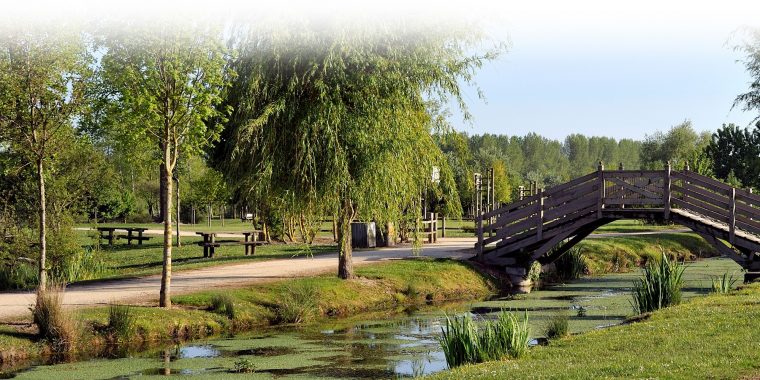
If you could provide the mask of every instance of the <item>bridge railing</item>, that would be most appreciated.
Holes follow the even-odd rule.
[[[589,216],[595,214],[597,219],[601,219],[606,211],[618,211],[622,210],[662,212],[667,220],[671,211],[683,210],[702,218],[728,226],[731,243],[738,232],[760,235],[760,196],[745,190],[737,189],[718,181],[687,170],[682,171],[660,170],[605,170],[600,166],[600,170],[546,190],[539,189],[537,194],[484,214],[476,219],[478,234],[477,252],[481,254],[485,246],[496,243],[496,247],[510,245],[516,249],[547,239],[573,228],[579,223],[588,223]]]

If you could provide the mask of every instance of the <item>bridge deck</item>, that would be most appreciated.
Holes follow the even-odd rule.
[[[622,170],[606,171],[601,167],[598,171],[546,190],[539,189],[537,194],[488,212],[477,218],[478,242],[475,246],[481,260],[498,265],[509,265],[518,261],[533,260],[551,261],[560,255],[600,226],[618,219],[645,219],[670,220],[683,224],[699,233],[718,247],[722,252],[733,253],[736,260],[744,263],[757,261],[754,253],[760,251],[760,197],[747,190],[738,189],[690,171],[652,170],[626,171]]]

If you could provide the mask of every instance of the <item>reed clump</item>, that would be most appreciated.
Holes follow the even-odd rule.
[[[681,300],[681,289],[683,285],[683,273],[685,269],[684,265],[671,260],[663,253],[660,260],[653,260],[648,262],[644,269],[644,274],[642,278],[635,281],[632,291],[632,305],[636,313],[641,314],[654,311],[662,308],[674,305],[679,304]]]
[[[726,294],[730,292],[733,288],[738,279],[734,275],[733,273],[725,273],[721,276],[716,276],[712,277],[712,293],[721,294]]]
[[[558,339],[563,338],[569,335],[569,316],[566,314],[558,314],[551,317],[546,323],[544,331],[545,335],[547,339]]]
[[[56,284],[45,290],[41,289],[37,292],[36,303],[32,311],[34,323],[38,328],[40,338],[46,341],[55,355],[66,355],[74,351],[78,334],[77,326],[75,321],[69,313],[64,309],[63,305],[64,287]]]
[[[448,366],[452,368],[466,364],[472,364],[508,358],[519,358],[527,352],[529,345],[529,337],[530,331],[527,314],[521,321],[514,314],[507,312],[501,312],[496,320],[487,322],[479,328],[470,315],[465,315],[461,317],[446,318],[446,325],[442,332],[439,342],[443,350]]]

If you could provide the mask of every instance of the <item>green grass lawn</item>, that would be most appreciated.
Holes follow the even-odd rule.
[[[183,270],[235,263],[287,258],[302,255],[319,255],[338,251],[335,245],[309,245],[297,243],[289,244],[275,243],[257,247],[255,256],[244,256],[244,247],[240,245],[224,245],[216,249],[215,256],[211,258],[203,258],[203,248],[195,244],[203,240],[198,237],[182,237],[182,247],[173,247],[172,253],[173,263],[173,270]],[[98,274],[97,279],[106,279],[156,274],[161,273],[163,252],[162,240],[155,238],[142,245],[127,245],[124,240],[117,240],[113,247],[102,245],[97,254],[104,264],[105,270]],[[96,244],[96,233],[83,231],[77,231],[83,245],[89,245]]]
[[[535,379],[648,378],[693,379],[716,378],[722,379],[755,378],[760,374],[760,330],[757,326],[760,315],[760,284],[754,284],[729,294],[695,298],[684,304],[658,311],[642,322],[593,331],[554,342],[547,346],[533,348],[525,358],[469,366],[435,375],[432,379]]]

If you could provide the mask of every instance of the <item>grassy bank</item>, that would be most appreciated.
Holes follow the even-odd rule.
[[[173,297],[176,307],[170,310],[148,307],[131,307],[134,320],[133,332],[123,344],[139,350],[161,343],[198,338],[218,334],[255,328],[259,326],[305,322],[330,317],[351,315],[362,312],[390,309],[446,300],[481,299],[494,291],[493,285],[468,265],[454,260],[409,259],[391,261],[357,268],[358,279],[349,281],[340,280],[331,275],[288,280],[236,289],[220,289]],[[106,349],[107,337],[103,332],[108,322],[108,307],[77,309],[81,339],[78,347],[90,354]],[[6,363],[19,359],[40,357],[44,352],[45,346],[35,342],[31,331],[19,331],[8,327],[0,331],[0,357]],[[213,298],[223,294],[234,304],[234,316],[212,309]]]
[[[760,373],[760,351],[758,345],[760,334],[755,322],[760,318],[760,284],[753,284],[726,295],[713,295],[694,299],[684,304],[656,312],[641,322],[594,331],[554,342],[548,346],[534,348],[522,359],[481,364],[438,374],[433,379],[502,378],[677,378],[689,379],[700,378],[756,378]]]
[[[610,237],[593,239],[589,237],[577,245],[583,250],[590,274],[597,274],[630,271],[650,259],[657,258],[664,252],[676,256],[680,260],[693,260],[699,258],[718,256],[716,249],[699,236],[693,233],[663,233],[655,235],[649,235]]]

